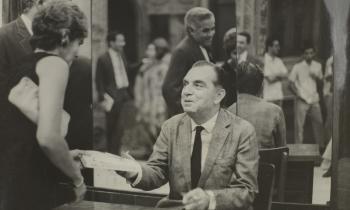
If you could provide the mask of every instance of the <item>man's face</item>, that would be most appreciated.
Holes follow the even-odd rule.
[[[214,17],[203,20],[197,24],[194,28],[190,29],[190,32],[193,38],[201,45],[205,47],[211,47],[213,37],[215,33],[215,21]]]
[[[272,44],[273,45],[269,47],[270,49],[270,53],[275,56],[279,55],[280,47],[279,41],[278,40],[274,40]]]
[[[181,102],[184,112],[191,114],[201,114],[210,113],[219,106],[220,102],[222,99],[220,96],[220,88],[215,86],[215,82],[217,81],[217,76],[214,70],[209,66],[203,66],[201,67],[194,67],[188,72],[184,78],[183,82],[183,86],[181,98]]]
[[[115,50],[119,52],[121,52],[123,49],[125,45],[126,44],[124,35],[122,34],[117,34],[115,39],[116,40],[111,42],[111,47]]]
[[[305,62],[310,62],[314,59],[315,53],[315,52],[313,48],[309,48],[305,50],[304,55],[304,59],[307,61]]]
[[[237,53],[240,54],[247,50],[248,46],[247,39],[246,37],[241,35],[237,35]]]

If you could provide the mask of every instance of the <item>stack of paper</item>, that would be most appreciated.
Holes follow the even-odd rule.
[[[84,151],[84,152],[80,158],[82,163],[85,168],[94,168],[110,170],[125,171],[138,171],[139,167],[138,163],[134,160],[123,158],[119,156],[108,153],[96,151]]]

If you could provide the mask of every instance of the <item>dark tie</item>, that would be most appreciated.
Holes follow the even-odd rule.
[[[192,189],[196,188],[201,174],[201,153],[202,149],[201,132],[204,128],[201,126],[196,126],[196,130],[194,142],[191,159],[191,181]]]

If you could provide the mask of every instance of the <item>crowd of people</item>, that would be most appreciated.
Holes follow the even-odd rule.
[[[246,32],[239,32],[234,28],[229,29],[223,38],[223,48],[228,56],[222,64],[216,64],[210,51],[215,31],[215,16],[208,8],[194,7],[187,12],[184,19],[186,35],[172,52],[165,38],[156,38],[148,45],[137,73],[130,72],[124,53],[126,42],[123,33],[116,31],[109,32],[106,39],[108,50],[98,58],[95,81],[99,104],[106,114],[106,133],[109,151],[135,161],[138,167],[138,172],[116,172],[128,180],[132,187],[148,190],[158,188],[169,181],[170,193],[164,200],[181,200],[186,209],[251,209],[258,187],[257,180],[259,157],[259,149],[286,146],[286,124],[282,107],[284,95],[281,82],[288,80],[296,96],[297,133],[295,143],[303,143],[305,116],[310,115],[316,139],[322,150],[326,145],[317,84],[324,82],[325,95],[331,97],[332,59],[328,61],[325,76],[322,72],[321,64],[315,61],[315,47],[305,44],[302,60],[289,71],[279,56],[280,44],[278,39],[268,38],[266,42],[266,52],[262,61],[248,52],[251,36]],[[82,200],[87,189],[77,160],[84,150],[74,150],[71,139],[84,137],[78,134],[87,130],[83,121],[88,121],[85,114],[89,109],[89,99],[81,100],[75,89],[82,89],[81,80],[76,79],[84,74],[74,68],[88,69],[86,60],[76,59],[79,47],[87,35],[87,19],[78,6],[68,0],[28,0],[23,14],[16,20],[0,28],[0,105],[1,109],[0,128],[1,142],[0,209],[49,209],[63,203]],[[124,109],[131,104],[135,109],[133,115],[135,123],[128,131],[117,128],[125,124]],[[146,161],[139,162],[133,159],[132,149],[142,146],[146,144]],[[71,184],[70,194],[59,187],[62,180]],[[131,149],[131,156],[123,153]],[[126,135],[135,132],[142,135]],[[136,143],[127,147],[132,140]]]

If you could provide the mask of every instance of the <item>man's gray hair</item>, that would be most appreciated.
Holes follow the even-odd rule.
[[[214,14],[208,9],[203,7],[196,7],[192,8],[188,11],[187,12],[184,19],[184,22],[186,30],[186,32],[188,28],[194,28],[198,27],[199,23],[204,20],[211,18],[214,18]]]

